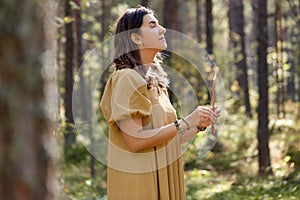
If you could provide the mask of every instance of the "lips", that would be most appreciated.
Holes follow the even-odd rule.
[[[162,37],[158,40],[165,40],[165,37]]]

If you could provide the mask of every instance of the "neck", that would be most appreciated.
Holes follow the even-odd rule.
[[[140,52],[140,58],[143,65],[148,66],[149,66],[149,64],[153,63],[155,57],[158,52],[153,50],[154,49],[141,49]]]

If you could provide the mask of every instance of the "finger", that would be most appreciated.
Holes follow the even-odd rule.
[[[212,116],[208,115],[206,116],[201,116],[199,122],[207,123],[211,124],[209,123],[214,123],[216,120],[217,119]]]
[[[219,108],[217,107],[213,108],[203,108],[203,110],[205,110],[211,114],[213,114],[215,116],[219,115],[218,114],[218,112],[220,112]]]
[[[199,111],[199,117],[202,118],[206,118],[211,120],[209,121],[215,122],[218,117],[219,117],[219,113],[218,112],[220,111],[214,112],[212,108],[202,107],[197,107],[199,108],[198,113]]]
[[[218,118],[220,115],[220,110],[214,110],[216,111],[212,111],[212,115],[216,118]]]
[[[202,127],[207,127],[211,125],[211,123],[209,122],[203,122],[199,123],[199,126]]]
[[[219,114],[221,111],[217,106],[214,111],[215,113]]]
[[[200,115],[200,119],[211,121],[212,119],[212,121],[216,119],[212,114],[208,113],[203,113]]]
[[[201,107],[199,110],[200,114],[205,115],[210,115],[214,113],[214,110],[213,112],[211,108]]]
[[[208,118],[212,120],[213,121],[214,121],[220,116],[218,115],[220,114],[216,113],[210,109],[206,110],[203,110],[202,115],[204,118]]]

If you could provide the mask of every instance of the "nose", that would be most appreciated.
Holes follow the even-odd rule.
[[[161,34],[167,33],[166,32],[166,28],[164,28],[164,27],[160,25],[160,30],[161,28],[160,33]]]

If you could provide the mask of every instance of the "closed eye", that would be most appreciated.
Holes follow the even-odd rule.
[[[147,24],[151,25],[149,26],[153,28],[157,26],[158,22],[154,21],[151,21]]]

